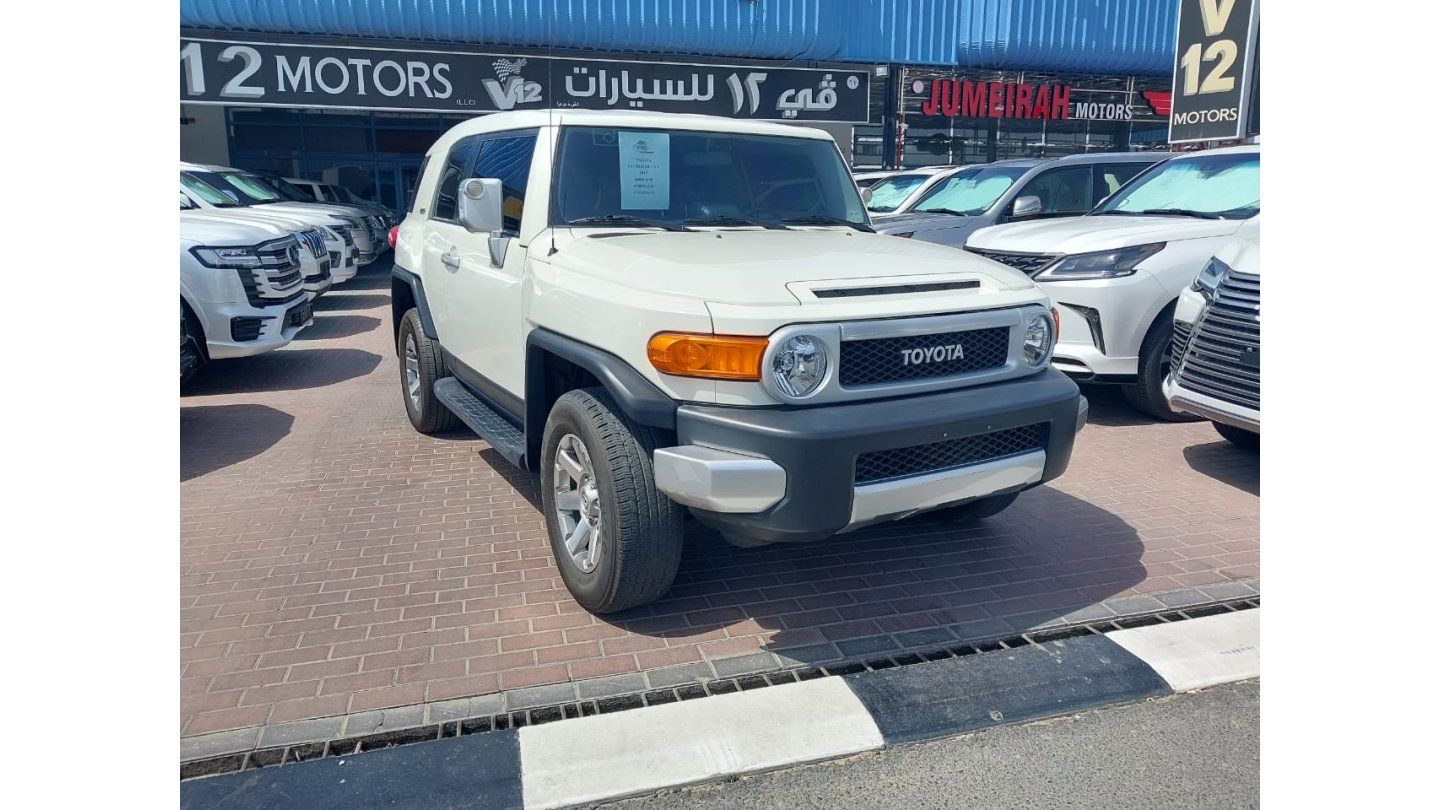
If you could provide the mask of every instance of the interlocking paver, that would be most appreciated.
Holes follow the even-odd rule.
[[[377,711],[396,712],[428,702],[460,711],[455,701],[512,689],[578,684],[582,695],[648,678],[652,687],[690,682],[765,654],[792,665],[838,659],[843,648],[923,649],[954,640],[1015,633],[1067,619],[1130,613],[1259,593],[1259,458],[1226,444],[1207,423],[1156,424],[1135,416],[1113,389],[1091,388],[1092,424],[1081,432],[1066,476],[1022,496],[1010,510],[978,525],[958,526],[927,516],[804,545],[735,549],[698,525],[687,530],[685,558],[671,594],[655,604],[612,617],[591,617],[568,597],[552,565],[533,476],[509,468],[483,441],[463,431],[432,438],[415,433],[404,416],[391,340],[388,266],[373,266],[317,302],[315,324],[283,351],[205,368],[181,400],[181,735],[222,748],[254,744],[260,727]]]

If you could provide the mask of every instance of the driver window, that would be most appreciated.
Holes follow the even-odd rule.
[[[1028,183],[1016,196],[1037,196],[1041,202],[1040,215],[1073,214],[1082,214],[1090,211],[1092,195],[1091,186],[1092,173],[1090,165],[1048,170]]]

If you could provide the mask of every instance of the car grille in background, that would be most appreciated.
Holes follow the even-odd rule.
[[[312,256],[319,258],[325,256],[327,252],[324,238],[318,230],[306,230],[297,235],[300,240]]]
[[[245,290],[248,302],[256,308],[289,302],[303,293],[298,240],[293,236],[259,244],[255,249],[262,263],[260,268],[240,269],[236,271]]]
[[[1033,276],[1056,259],[1057,255],[1011,252],[988,250],[966,247],[965,250],[981,256],[1007,265],[1028,275]]]
[[[1239,406],[1256,409],[1260,408],[1260,371],[1259,367],[1260,327],[1259,319],[1260,277],[1231,271],[1224,276],[1197,321],[1176,371],[1178,383],[1188,389]]]
[[[1042,449],[1045,444],[1047,424],[1041,423],[929,444],[865,453],[856,458],[855,483],[859,485],[955,469]]]
[[[1192,325],[1177,320],[1173,324],[1173,332],[1171,350],[1171,369],[1179,369],[1191,334]]]
[[[841,387],[853,387],[945,377],[1002,367],[1007,362],[1009,351],[1009,327],[987,328],[925,335],[843,341],[840,353],[839,376]],[[905,362],[905,351],[954,346],[963,346],[963,356],[929,362]]]

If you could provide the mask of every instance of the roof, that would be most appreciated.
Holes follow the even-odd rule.
[[[556,48],[615,52],[843,62],[1148,75],[1171,74],[1179,3],[1174,0],[827,0],[767,0],[758,3],[729,0],[296,0],[180,0],[182,27],[282,34],[479,45],[500,48]]]

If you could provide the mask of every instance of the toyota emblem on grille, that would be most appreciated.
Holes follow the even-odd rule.
[[[947,344],[931,347],[904,349],[900,350],[902,365],[907,366],[946,362],[963,359],[964,353],[962,344]]]
[[[299,250],[298,245],[291,245],[288,249],[288,258],[291,264],[299,262]]]

